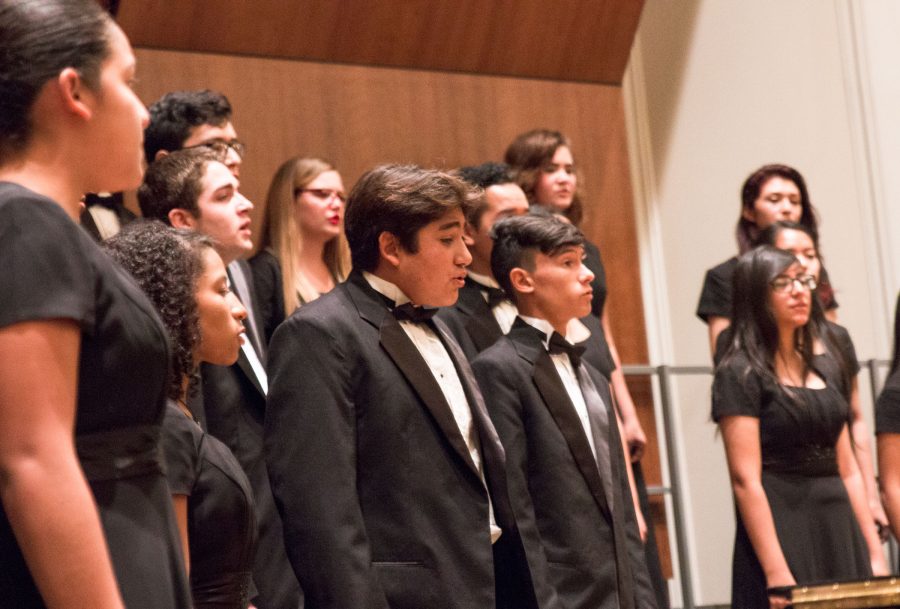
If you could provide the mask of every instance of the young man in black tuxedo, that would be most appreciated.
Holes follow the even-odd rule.
[[[461,168],[457,174],[469,184],[483,190],[484,197],[467,211],[464,240],[473,255],[465,285],[460,289],[458,301],[453,306],[440,309],[438,315],[447,325],[470,361],[509,331],[517,314],[516,306],[506,295],[495,278],[491,269],[491,256],[493,245],[491,234],[494,223],[506,218],[532,213],[553,215],[538,208],[531,210],[524,192],[514,181],[508,165],[490,162],[479,165]],[[586,350],[585,359],[603,372],[613,367],[612,357],[604,340],[590,339],[602,335],[602,327],[597,316],[587,315],[580,320],[588,330],[584,333]]]
[[[257,318],[249,266],[242,258],[252,250],[250,212],[254,205],[239,193],[239,184],[224,150],[200,146],[182,149],[163,155],[150,165],[138,193],[138,199],[143,216],[159,220],[172,226],[191,229],[211,237],[227,268],[231,286],[248,311],[246,338],[236,363],[231,366],[201,365],[201,394],[190,401],[192,411],[201,418],[207,430],[231,449],[252,484],[259,533],[253,576],[257,594],[251,598],[258,609],[293,609],[302,606],[302,594],[286,556],[280,519],[271,492],[262,449],[267,383],[261,321]]]
[[[345,228],[354,267],[347,281],[293,314],[274,332],[269,353],[271,383],[266,416],[265,450],[273,490],[282,516],[289,556],[305,593],[308,609],[470,609],[558,607],[556,596],[546,582],[547,567],[534,529],[516,525],[521,509],[510,501],[505,480],[504,453],[463,353],[431,307],[453,305],[472,259],[463,241],[464,213],[474,195],[463,182],[446,173],[409,166],[381,166],[362,176],[347,201]]]
[[[592,272],[583,265],[584,237],[577,228],[555,217],[529,216],[506,219],[494,225],[493,272],[499,283],[517,304],[519,315],[508,334],[473,360],[473,368],[486,397],[488,409],[506,450],[508,483],[512,502],[530,505],[550,569],[550,580],[567,609],[655,609],[656,603],[649,579],[627,479],[625,453],[611,405],[607,379],[583,359],[574,321],[590,313]]]

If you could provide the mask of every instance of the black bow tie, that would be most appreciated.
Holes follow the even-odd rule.
[[[561,335],[557,332],[552,333],[549,343],[549,350],[551,354],[563,353],[567,354],[572,364],[573,368],[578,368],[582,356],[585,351],[584,345],[574,345],[570,343]]]
[[[501,303],[509,300],[505,293],[502,289],[486,286],[479,286],[483,290],[487,292],[487,301],[490,308],[493,308]]]
[[[431,320],[437,312],[439,308],[433,307],[414,306],[411,302],[394,307],[393,314],[398,321],[409,321],[417,323],[422,323]]]

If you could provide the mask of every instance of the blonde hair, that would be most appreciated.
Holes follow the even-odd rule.
[[[314,300],[320,295],[299,276],[296,261],[296,253],[302,247],[302,235],[295,218],[294,204],[297,190],[304,188],[322,173],[335,170],[331,164],[316,158],[295,157],[284,162],[275,174],[268,190],[262,235],[261,247],[269,250],[277,259],[281,267],[285,313],[288,317],[304,301]],[[338,236],[326,243],[323,254],[324,262],[337,281],[343,281],[349,271],[349,250],[343,230]]]

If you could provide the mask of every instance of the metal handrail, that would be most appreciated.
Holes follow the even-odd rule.
[[[678,571],[682,596],[682,609],[696,609],[693,592],[691,570],[688,558],[688,543],[686,535],[685,518],[676,438],[674,433],[671,384],[671,377],[683,375],[712,375],[714,369],[710,366],[638,365],[622,365],[621,370],[625,376],[649,376],[658,378],[660,408],[663,419],[663,428],[666,444],[665,459],[669,477],[669,485],[648,487],[648,495],[670,495],[678,562]],[[872,358],[862,362],[862,367],[868,370],[872,398],[875,402],[882,385],[878,372],[879,368],[889,365],[891,361]],[[892,540],[889,554],[893,560],[897,556],[896,548]],[[892,560],[892,570],[896,570],[897,564]]]

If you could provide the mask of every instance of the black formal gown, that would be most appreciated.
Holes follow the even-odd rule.
[[[771,510],[778,539],[790,570],[799,585],[871,577],[871,568],[866,544],[853,511],[845,485],[839,475],[835,448],[839,435],[848,421],[849,406],[829,374],[822,374],[827,384],[823,389],[787,387],[796,397],[792,398],[780,387],[746,371],[747,361],[743,356],[737,356],[719,366],[714,379],[712,415],[715,421],[728,416],[747,416],[759,418],[762,471],[761,481]],[[740,515],[736,509],[737,528],[734,548],[732,582],[732,606],[739,609],[768,608],[765,577]]]
[[[171,494],[188,496],[188,531],[190,554],[190,583],[195,609],[246,609],[250,598],[252,571],[256,542],[256,520],[249,481],[231,451],[221,442],[201,429],[199,424],[189,418],[171,401],[167,407],[163,427],[163,445]]]
[[[150,302],[126,274],[54,202],[13,183],[0,183],[0,255],[4,268],[0,278],[0,328],[28,320],[73,319],[81,328],[81,338],[75,435],[79,458],[97,505],[113,565],[124,602],[129,609],[177,609],[190,607],[189,591],[170,498],[159,453],[160,427],[164,412],[168,354],[166,334]],[[8,518],[0,508],[0,605],[21,608],[44,607],[12,532]]]

